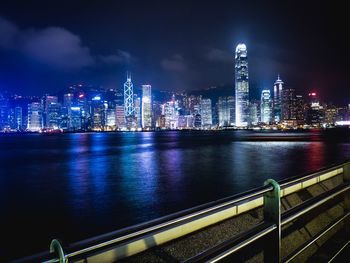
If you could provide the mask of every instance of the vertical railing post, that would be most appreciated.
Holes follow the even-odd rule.
[[[264,249],[264,263],[271,263],[280,262],[281,258],[281,252],[280,254],[281,246],[281,214],[280,195],[281,197],[280,190],[280,186],[275,180],[269,179],[265,181],[264,185],[271,185],[274,189],[264,194],[264,222],[270,222],[276,224],[277,229],[268,236],[269,240],[265,242]]]
[[[348,162],[344,164],[343,169],[344,182],[350,182],[350,162]],[[350,211],[350,192],[349,190],[344,193],[344,212],[346,213]],[[344,222],[346,238],[347,237],[349,240],[350,236],[350,218],[348,217],[347,217]]]

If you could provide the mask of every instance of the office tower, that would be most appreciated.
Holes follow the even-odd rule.
[[[66,130],[70,130],[71,109],[71,108],[73,105],[74,94],[72,93],[68,93],[63,95],[63,103],[61,111],[62,117],[61,127]]]
[[[27,130],[29,131],[36,132],[40,131],[43,127],[43,123],[42,112],[41,104],[38,102],[33,102],[29,104],[28,105],[28,117]]]
[[[304,100],[302,95],[296,95],[295,104],[295,112],[297,123],[297,125],[303,125],[305,122],[305,109]]]
[[[194,114],[194,126],[196,129],[200,129],[202,124],[202,119],[200,114],[196,114],[195,116]]]
[[[306,123],[314,127],[319,127],[323,120],[323,108],[320,104],[317,94],[314,92],[312,92],[308,94],[309,98],[308,105],[307,103],[306,118]]]
[[[133,118],[128,119],[133,121],[130,127],[133,128],[138,129],[142,127],[141,120],[141,98],[136,94],[134,94],[134,114]]]
[[[9,109],[8,100],[4,95],[0,94],[0,130],[2,130],[8,126],[9,126]]]
[[[69,123],[70,121],[69,128],[70,126],[70,131],[78,131],[82,129],[82,110],[80,107],[76,106],[72,106],[70,109],[70,113],[71,112]]]
[[[183,100],[183,102],[184,114],[187,115],[191,114],[193,115],[198,114],[200,110],[200,106],[201,96],[189,95],[191,96],[185,96]]]
[[[124,84],[124,109],[125,117],[129,117],[134,115],[134,102],[133,85],[131,81],[131,75],[128,71],[127,76],[127,80]]]
[[[281,111],[282,119],[280,119],[284,121],[291,120],[296,120],[296,101],[295,90],[292,88],[287,88],[282,90],[282,100]]]
[[[258,123],[258,103],[255,101],[251,101],[249,104],[249,125],[257,125]]]
[[[271,97],[270,90],[263,90],[261,94],[261,122],[267,124],[269,124],[272,120],[272,101]]]
[[[164,115],[165,119],[165,128],[168,129],[177,129],[178,127],[178,118],[179,114],[178,109],[179,111],[178,102],[179,101],[176,101],[174,95],[172,99],[172,100],[165,103],[162,108],[162,115]]]
[[[88,121],[90,117],[90,112],[88,104],[87,99],[86,93],[82,92],[80,92],[77,94],[76,103],[75,105],[80,108],[81,122],[81,129],[83,130],[87,130],[88,122]]]
[[[20,130],[22,130],[23,126],[23,114],[22,107],[16,106],[14,111],[15,115],[15,129]]]
[[[338,111],[336,106],[332,105],[327,105],[326,110],[325,108],[325,113],[324,124],[326,124],[328,126],[333,126],[335,123],[337,119]]]
[[[51,103],[57,104],[58,102],[58,97],[56,96],[44,95],[41,101],[42,101],[43,117],[43,122],[44,120],[43,126],[46,128],[50,128],[49,125],[49,119],[48,110]]]
[[[235,114],[236,126],[240,127],[248,125],[249,111],[248,106],[249,108],[249,94],[248,71],[247,49],[245,44],[238,44],[236,48],[235,57]]]
[[[45,127],[49,129],[56,129],[60,128],[61,122],[61,104],[57,102],[52,102],[54,101],[50,102],[46,105],[46,115],[45,113],[46,121],[46,125]]]
[[[105,106],[102,100],[100,95],[96,95],[96,96],[92,98],[91,105],[91,126],[92,130],[97,131],[102,131],[104,126],[104,116]]]
[[[210,127],[212,124],[212,106],[211,99],[201,99],[200,105],[201,111],[201,119],[202,123],[201,124],[202,128],[210,128]]]
[[[151,89],[151,85],[142,85],[142,106],[141,104],[142,112],[142,128],[145,129],[151,129],[152,127],[152,100]]]
[[[226,97],[219,97],[218,102],[218,111],[219,127],[232,126],[234,125],[234,108],[235,102],[234,97],[230,96]]]
[[[106,125],[106,130],[115,130],[116,128],[116,119],[117,121],[116,114],[116,109],[114,108],[108,108],[106,111],[106,119],[105,123]]]
[[[157,124],[157,121],[160,116],[161,118],[162,112],[162,103],[160,101],[152,100],[152,127],[159,127],[155,124]]]
[[[123,105],[117,105],[116,108],[116,127],[118,130],[122,130],[126,128],[125,120],[124,107]]]
[[[277,123],[281,121],[282,119],[282,108],[281,110],[282,104],[282,97],[284,82],[281,80],[279,74],[278,77],[274,84],[274,92],[273,111],[274,121]]]

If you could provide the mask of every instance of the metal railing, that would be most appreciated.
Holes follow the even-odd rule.
[[[16,261],[17,262],[44,262],[49,263],[60,262],[74,262],[92,257],[98,254],[113,249],[120,244],[147,237],[153,234],[185,224],[219,212],[245,202],[263,197],[264,222],[254,227],[248,231],[240,234],[229,240],[217,246],[211,248],[187,260],[186,262],[216,262],[236,252],[262,238],[268,235],[270,242],[264,248],[264,256],[267,262],[288,262],[296,257],[308,247],[341,222],[348,219],[349,212],[328,227],[325,232],[321,233],[308,242],[305,246],[301,247],[286,258],[281,259],[281,227],[297,219],[312,210],[320,206],[328,201],[345,193],[345,210],[350,211],[350,163],[343,163],[326,169],[323,169],[311,174],[289,180],[284,180],[279,183],[270,179],[266,181],[264,186],[252,190],[244,193],[226,198],[167,216],[141,224],[113,232],[77,243],[71,245],[63,249],[59,241],[53,240],[50,246],[50,253],[42,253]],[[339,186],[318,196],[314,197],[282,214],[281,212],[280,201],[282,195],[282,191],[289,188],[316,178],[319,183],[320,177],[336,170],[338,175],[340,170],[343,174],[345,182]]]

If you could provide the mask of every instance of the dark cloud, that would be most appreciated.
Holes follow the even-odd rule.
[[[115,54],[105,55],[106,56],[102,55],[98,56],[98,60],[103,63],[110,64],[124,64],[129,65],[133,63],[136,59],[136,58],[132,56],[129,52],[121,50],[117,50],[117,51]]]
[[[90,53],[89,48],[83,46],[80,38],[67,30],[63,28],[55,27],[50,27],[45,29],[32,31],[23,35],[21,46],[22,51],[27,55],[46,65],[66,70],[77,69],[92,65],[94,64],[94,60]]]
[[[166,58],[161,61],[161,65],[163,69],[168,71],[177,72],[185,71],[187,68],[187,66],[184,59],[181,55],[177,54],[176,54],[171,58]]]
[[[16,26],[16,25],[5,19],[0,16],[0,47],[5,48],[9,48],[14,44],[15,38],[18,33],[18,29]]]
[[[204,58],[210,62],[219,63],[232,63],[233,59],[233,55],[227,51],[216,48],[212,48],[205,54]]]

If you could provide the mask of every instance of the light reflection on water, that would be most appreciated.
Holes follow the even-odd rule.
[[[267,178],[281,179],[315,170],[350,156],[349,136],[345,136],[342,140],[334,141],[321,137],[320,133],[290,133],[218,132],[211,133],[171,132],[145,133],[107,133],[69,134],[49,136],[32,135],[22,136],[0,136],[0,209],[7,212],[0,219],[0,225],[15,227],[18,231],[10,236],[2,235],[0,239],[0,255],[12,250],[18,249],[18,238],[24,236],[36,236],[36,240],[22,253],[44,250],[52,238],[58,237],[69,243],[137,223],[253,188],[262,185]],[[49,221],[49,227],[43,227]]]

